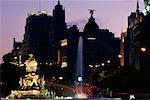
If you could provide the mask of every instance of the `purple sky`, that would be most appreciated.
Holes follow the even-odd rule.
[[[130,14],[130,13],[135,11],[136,9],[136,4],[137,0],[60,0],[62,5],[64,6],[66,13],[66,21],[68,25],[76,24],[81,31],[88,20],[88,19],[90,15],[88,9],[95,9],[96,11],[94,14],[94,19],[95,17],[96,21],[100,28],[106,28],[110,30],[111,32],[115,33],[115,36],[120,36],[121,30],[122,32],[124,28],[127,28],[127,18]],[[33,11],[38,11],[39,9],[39,0],[0,0],[0,62],[1,60],[3,55],[9,52],[11,52],[13,45],[13,38],[15,37],[17,41],[22,41],[24,32],[25,21],[27,17],[27,13],[29,13]],[[48,11],[49,14],[52,14],[52,11],[57,3],[57,0],[41,0],[41,9],[44,10]],[[144,4],[143,0],[139,0],[140,6],[140,10],[144,9]]]

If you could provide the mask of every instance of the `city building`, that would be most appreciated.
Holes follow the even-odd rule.
[[[58,1],[58,3],[55,7],[53,11],[53,36],[52,34],[53,38],[53,42],[52,40],[53,44],[53,61],[52,61],[53,63],[61,65],[61,61],[60,52],[61,42],[62,44],[66,42],[67,43],[66,35],[67,29],[65,21],[65,10],[62,5],[61,5],[59,0]],[[64,63],[63,64],[64,66]]]
[[[58,0],[58,4],[55,7],[53,11],[53,15],[48,15],[46,11],[33,12],[29,14],[26,20],[25,31],[24,37],[22,42],[16,42],[14,38],[14,47],[11,54],[13,55],[13,60],[10,62],[18,66],[22,66],[22,62],[23,62],[28,58],[29,54],[33,54],[34,57],[41,66],[54,66],[49,68],[53,69],[57,68],[55,66],[59,67],[61,71],[58,71],[61,73],[54,73],[56,74],[63,77],[64,80],[74,80],[73,76],[74,77],[76,73],[77,63],[78,45],[79,37],[82,36],[83,38],[83,60],[84,74],[87,78],[90,72],[91,68],[99,68],[103,70],[107,70],[111,69],[112,70],[120,66],[120,59],[118,56],[120,53],[120,39],[114,37],[114,34],[107,29],[100,29],[95,20],[93,16],[93,14],[94,10],[89,10],[91,15],[89,19],[84,28],[83,32],[79,31],[76,25],[74,25],[67,29],[65,21],[65,11],[59,0]],[[46,70],[42,73],[46,74],[48,70]],[[41,68],[44,69],[44,67]]]
[[[149,12],[150,10],[148,9],[147,9],[149,5],[146,6],[144,11],[143,13],[139,11],[139,5],[137,1],[137,8],[136,12],[132,13],[131,14],[128,18],[128,22],[127,39],[126,46],[129,52],[128,52],[126,60],[127,58],[128,60],[128,65],[129,67],[133,67],[140,71],[150,71],[148,60],[150,59],[149,51],[150,45],[150,40],[149,42],[150,34],[149,36],[150,29],[148,28],[150,24],[150,16]],[[146,13],[145,11],[146,9]]]
[[[118,67],[119,65],[119,60],[118,56],[120,52],[120,42],[119,38],[115,38],[113,33],[111,31],[110,33],[108,29],[100,29],[96,22],[95,21],[94,17],[93,19],[93,15],[92,13],[87,23],[84,28],[83,37],[83,50],[84,66],[86,70],[85,71],[85,72],[87,76],[90,72],[89,71],[91,68],[96,69],[94,68],[106,69],[104,70],[114,69]]]
[[[20,49],[20,55],[21,55],[23,60],[27,59],[28,56],[31,52],[37,60],[37,61],[42,63],[47,62],[50,60],[50,54],[51,48],[50,48],[52,44],[51,45],[50,39],[51,39],[49,34],[52,32],[52,16],[48,15],[47,14],[45,11],[42,11],[38,12],[34,12],[28,16],[28,18],[26,20],[25,32],[23,41],[22,45]]]

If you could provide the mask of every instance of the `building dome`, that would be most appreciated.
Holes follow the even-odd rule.
[[[99,30],[99,26],[96,24],[95,19],[91,16],[87,24],[86,24],[84,28],[84,32],[88,33],[93,32],[91,33],[96,32]]]

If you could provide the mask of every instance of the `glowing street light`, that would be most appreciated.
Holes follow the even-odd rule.
[[[63,80],[63,77],[61,76],[60,75],[59,80]]]
[[[146,50],[146,48],[142,47],[141,50],[143,52],[147,51]]]
[[[95,65],[95,67],[99,67],[101,65]]]
[[[110,63],[110,60],[107,60],[107,63]]]
[[[14,59],[16,60],[17,58],[15,55]]]
[[[89,65],[90,68],[94,67],[92,66],[94,65]]]
[[[105,66],[105,63],[100,64],[103,66]]]
[[[122,54],[121,56],[119,53],[118,58],[122,58]]]

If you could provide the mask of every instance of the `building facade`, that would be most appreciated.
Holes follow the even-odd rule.
[[[127,63],[129,67],[133,67],[138,70],[144,71],[148,71],[150,68],[148,67],[149,63],[148,63],[149,61],[148,60],[150,56],[149,56],[150,40],[149,42],[150,34],[149,36],[150,29],[148,28],[150,24],[150,18],[149,11],[146,12],[146,14],[144,14],[145,12],[143,13],[139,11],[139,5],[137,1],[137,9],[135,13],[131,13],[131,14],[128,18],[128,29],[126,46],[129,52],[125,55],[127,55],[127,58],[125,59],[130,59],[127,62]]]

